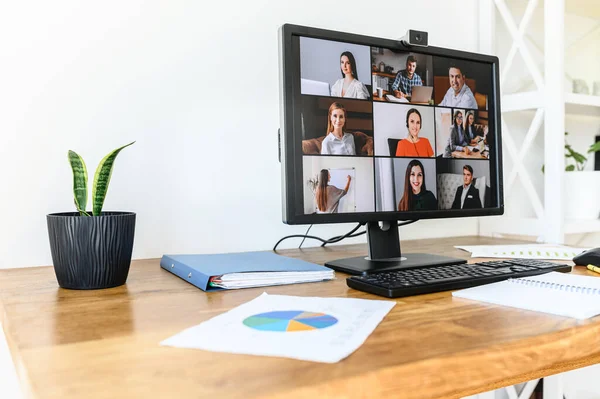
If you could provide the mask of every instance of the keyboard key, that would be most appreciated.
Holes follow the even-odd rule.
[[[437,284],[460,280],[467,280],[471,277],[465,276],[457,276],[453,277],[435,278],[434,278],[423,280],[424,282],[432,284]]]

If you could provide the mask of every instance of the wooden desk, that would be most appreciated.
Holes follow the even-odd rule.
[[[461,151],[453,151],[451,154],[452,158],[473,159],[488,159],[488,157],[481,154],[483,153],[480,152],[471,152],[468,156],[465,152]],[[488,152],[489,154],[489,150],[485,150]]]
[[[30,396],[43,398],[292,397],[318,398],[327,396],[344,397],[457,398],[597,363],[600,359],[600,317],[584,321],[451,298],[450,292],[402,298],[362,346],[346,359],[336,364],[323,364],[289,359],[218,353],[158,346],[161,340],[254,298],[261,293],[382,299],[347,287],[344,274],[338,273],[336,281],[213,293],[207,294],[160,268],[158,260],[134,261],[126,286],[98,291],[75,291],[58,289],[52,267],[1,270],[0,275],[3,326],[23,388]],[[472,237],[403,241],[403,249],[408,252],[428,252],[464,257],[469,254],[452,248],[456,244],[512,243],[511,241]],[[336,258],[366,254],[366,245],[281,251],[287,255],[320,263]],[[575,273],[594,275],[582,267]]]
[[[379,97],[377,91],[374,91],[373,94],[373,100],[376,101],[384,102],[388,102],[388,100],[384,97],[388,94],[390,94],[390,92],[386,90],[383,90],[382,93],[382,97]]]

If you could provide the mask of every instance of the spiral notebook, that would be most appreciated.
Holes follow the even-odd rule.
[[[542,275],[512,279],[453,292],[454,297],[480,301],[505,306],[582,319],[589,318],[600,314],[600,278],[596,277],[576,275],[554,272]]]

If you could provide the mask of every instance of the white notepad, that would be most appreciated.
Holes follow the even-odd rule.
[[[512,279],[453,292],[454,297],[469,299],[501,305],[581,319],[589,318],[600,314],[600,278],[588,276],[581,276],[556,272],[552,272],[544,275]]]
[[[393,95],[388,94],[385,96],[388,101],[392,102],[405,103],[409,103],[409,101],[405,98],[401,98],[393,96]]]

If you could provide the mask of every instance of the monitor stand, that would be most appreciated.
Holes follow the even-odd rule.
[[[396,221],[386,221],[380,226],[378,222],[368,222],[366,226],[369,257],[356,257],[340,259],[324,263],[326,266],[337,271],[358,275],[390,271],[428,266],[441,266],[460,263],[466,263],[466,260],[462,259],[423,253],[415,253],[401,254],[400,247],[399,233]]]

